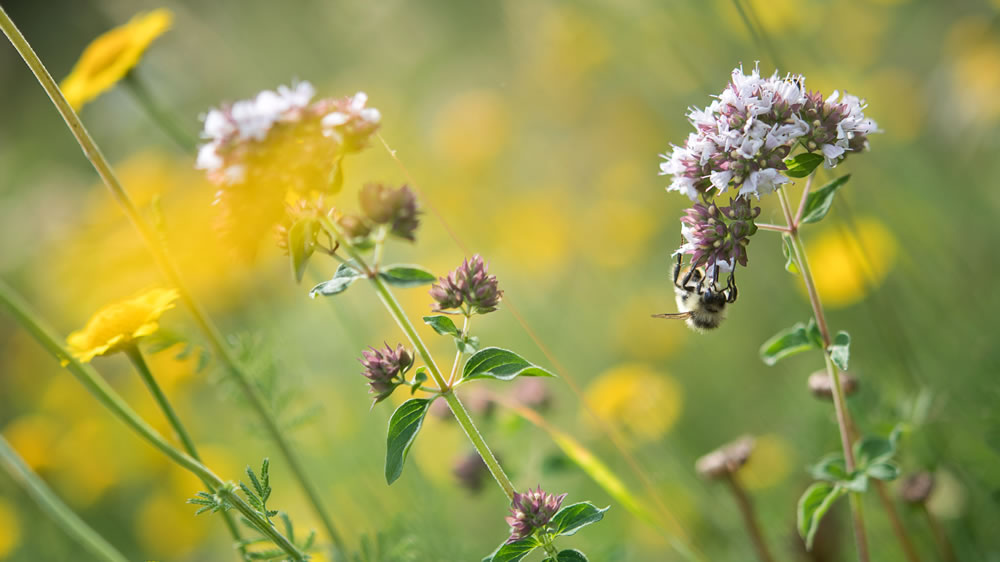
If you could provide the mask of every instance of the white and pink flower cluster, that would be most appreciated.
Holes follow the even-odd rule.
[[[827,167],[835,167],[849,152],[867,149],[867,135],[878,131],[876,123],[864,115],[865,102],[857,97],[836,92],[824,100],[819,93],[805,91],[805,77],[797,75],[762,77],[756,66],[748,76],[741,67],[734,69],[730,82],[719,96],[705,109],[690,108],[688,116],[696,131],[691,133],[683,146],[674,146],[661,165],[661,175],[670,175],[674,178],[667,190],[683,192],[692,200],[705,199],[734,188],[736,197],[752,194],[759,197],[790,181],[782,172],[787,169],[784,160],[799,144],[808,152],[821,151]]]
[[[312,103],[316,88],[304,81],[291,86],[279,86],[276,91],[264,90],[251,99],[243,100],[212,109],[205,115],[202,136],[207,142],[199,147],[196,167],[206,171],[215,183],[228,184],[241,183],[247,172],[241,156],[252,149],[254,143],[263,143],[276,126],[282,124],[294,124],[313,119],[319,120],[323,135],[341,146],[341,153],[352,152],[362,148],[380,123],[381,115],[377,109],[366,107],[368,97],[362,92],[343,99],[322,99]]]

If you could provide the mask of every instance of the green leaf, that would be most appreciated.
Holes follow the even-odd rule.
[[[431,399],[410,399],[396,409],[389,422],[387,436],[387,449],[385,465],[385,476],[388,484],[392,484],[400,476],[409,450],[421,426],[431,403]]]
[[[297,282],[301,282],[310,258],[314,252],[316,238],[320,230],[320,226],[318,222],[312,219],[303,219],[296,222],[287,230],[287,247],[291,261],[293,273]]]
[[[786,158],[784,162],[788,168],[783,174],[793,178],[804,178],[811,174],[824,160],[823,154],[805,152],[807,153],[801,153],[791,158]]]
[[[419,390],[423,383],[428,380],[428,376],[426,371],[426,367],[422,366],[416,370],[412,383],[411,388],[411,396],[418,390]]]
[[[783,242],[782,247],[783,254],[785,258],[785,269],[792,274],[798,274],[799,272],[795,257],[795,253],[792,244],[792,239],[790,235],[784,232],[782,235]]]
[[[861,470],[855,470],[850,476],[850,478],[841,482],[840,484],[844,489],[855,492],[862,493],[866,492],[868,488],[868,474]]]
[[[364,277],[365,275],[347,263],[343,263],[338,268],[332,278],[317,285],[310,290],[309,296],[314,299],[317,294],[327,296],[338,294],[346,290],[353,282]]]
[[[870,465],[866,470],[867,475],[873,478],[884,481],[892,481],[898,478],[901,472],[899,466],[893,462],[881,462]]]
[[[430,272],[417,265],[407,265],[398,264],[387,266],[379,271],[378,276],[391,285],[404,288],[415,287],[428,284],[436,281],[436,277]]]
[[[843,371],[847,371],[848,367],[850,352],[850,336],[846,331],[841,331],[836,334],[833,342],[828,349],[831,359],[837,367]]]
[[[475,336],[468,336],[464,338],[456,338],[455,340],[458,351],[469,354],[473,354],[477,352],[479,348],[480,342],[479,338]]]
[[[821,520],[837,499],[847,492],[840,486],[824,482],[817,482],[810,486],[801,497],[798,504],[797,516],[798,530],[800,535],[806,543],[807,550],[811,550],[813,542]]]
[[[850,477],[846,468],[846,464],[843,455],[839,453],[833,453],[823,458],[815,465],[810,470],[811,475],[818,480],[823,480],[831,482],[836,482],[846,480]]]
[[[609,508],[600,509],[589,502],[580,502],[564,507],[557,512],[550,521],[549,526],[556,535],[574,535],[580,528],[599,521],[603,518],[604,514]]]
[[[895,455],[898,437],[885,438],[880,436],[869,435],[861,438],[854,445],[854,452],[858,465],[862,467],[866,467],[873,464],[889,461]]]
[[[556,558],[550,557],[546,558],[543,562],[588,562],[588,558],[581,552],[575,549],[573,549],[560,551]]]
[[[540,544],[534,536],[530,536],[520,540],[510,543],[504,543],[491,555],[483,559],[483,562],[515,562],[519,561],[540,545]]]
[[[436,332],[441,335],[449,335],[453,337],[460,337],[460,332],[452,319],[444,315],[437,315],[435,316],[427,316],[423,317],[423,321],[428,325]]]
[[[780,332],[764,343],[760,350],[760,355],[765,364],[772,366],[784,358],[817,347],[815,337],[818,332],[811,320],[809,324],[798,323],[791,327]]]
[[[475,353],[466,363],[463,370],[463,380],[486,378],[508,381],[518,376],[545,376],[554,377],[555,375],[542,368],[527,361],[512,351],[494,347],[489,347]]]
[[[817,190],[810,193],[807,197],[801,223],[813,223],[822,220],[827,214],[832,204],[837,190],[845,184],[849,180],[850,174],[836,178]]]

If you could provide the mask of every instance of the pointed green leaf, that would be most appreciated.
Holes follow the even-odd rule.
[[[844,331],[839,331],[835,337],[833,342],[828,349],[831,359],[837,367],[843,371],[847,371],[848,367],[850,352],[850,335]]]
[[[463,379],[491,378],[499,380],[509,381],[518,376],[547,376],[551,377],[556,376],[542,368],[527,361],[512,351],[494,347],[489,347],[477,352],[467,361],[463,370]]]
[[[823,219],[829,211],[834,199],[837,190],[849,181],[850,175],[844,175],[833,180],[817,190],[812,192],[808,195],[802,217],[802,223],[814,223]]]
[[[540,545],[540,544],[533,535],[512,543],[504,543],[492,554],[483,559],[483,562],[518,562]]]
[[[765,364],[770,366],[775,364],[783,358],[817,347],[814,338],[812,325],[798,323],[790,328],[783,330],[764,343],[760,350],[760,355]]]
[[[427,316],[423,317],[423,321],[428,325],[436,332],[441,335],[449,335],[455,337],[460,337],[460,332],[452,319],[444,315],[437,315],[435,316]]]
[[[387,449],[385,465],[385,476],[388,484],[392,484],[400,476],[409,450],[422,424],[431,402],[429,399],[410,399],[396,409],[389,422],[387,436]]]
[[[294,223],[287,231],[287,247],[292,266],[293,273],[297,282],[301,282],[310,258],[314,252],[316,238],[320,230],[319,222],[311,219],[302,219]]]
[[[782,236],[783,241],[782,245],[782,249],[785,260],[785,269],[792,274],[798,274],[799,270],[796,262],[794,249],[793,249],[791,236],[787,233],[783,233]]]
[[[847,492],[839,486],[824,482],[817,482],[810,486],[801,497],[798,504],[797,516],[798,530],[800,535],[806,543],[807,550],[811,550],[813,542],[821,520],[837,499]]]
[[[601,520],[608,509],[608,507],[602,509],[598,508],[589,502],[580,502],[561,508],[553,517],[550,521],[549,526],[556,535],[573,535],[581,528]]]
[[[860,467],[866,467],[873,464],[885,462],[891,460],[895,453],[898,440],[898,437],[894,439],[892,435],[888,438],[872,435],[861,437],[854,445],[854,452],[857,462]]]
[[[328,296],[338,294],[346,290],[353,282],[364,277],[363,273],[353,267],[348,263],[344,263],[339,266],[334,275],[331,279],[318,284],[310,290],[309,297],[314,298],[318,295]]]
[[[791,158],[786,158],[784,162],[788,168],[783,174],[793,178],[804,178],[811,174],[824,160],[823,154],[805,152],[807,153],[801,153]]]
[[[396,264],[386,266],[379,271],[379,277],[391,285],[404,288],[415,287],[435,282],[437,278],[430,272],[417,265],[410,265]]]

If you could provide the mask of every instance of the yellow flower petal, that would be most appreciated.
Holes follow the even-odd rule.
[[[145,292],[134,298],[108,305],[95,314],[84,329],[71,333],[67,339],[70,351],[79,361],[88,362],[95,357],[117,351],[139,338],[152,334],[158,330],[158,320],[162,313],[174,307],[174,302],[179,296],[178,290],[157,288]]]
[[[71,72],[63,81],[60,86],[68,102],[77,110],[110,88],[135,67],[150,44],[170,27],[173,19],[173,14],[168,10],[161,8],[148,13],[136,15],[127,23],[102,34],[87,46]]]

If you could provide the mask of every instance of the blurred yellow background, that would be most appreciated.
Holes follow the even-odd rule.
[[[675,310],[669,274],[685,197],[665,193],[657,157],[687,136],[686,108],[707,105],[737,65],[805,74],[810,89],[856,93],[885,132],[871,138],[872,152],[851,158],[836,172],[853,174],[826,221],[804,231],[811,260],[834,329],[850,330],[861,391],[849,404],[862,429],[883,433],[901,418],[912,426],[901,461],[905,472],[931,468],[944,476],[936,501],[961,561],[996,560],[1000,454],[997,253],[999,232],[1000,6],[997,2],[892,0],[749,0],[767,42],[755,42],[731,0],[582,2],[500,0],[496,2],[144,1],[37,2],[4,0],[7,9],[58,80],[94,37],[140,12],[165,7],[174,13],[173,27],[152,45],[135,71],[184,132],[196,135],[206,109],[299,79],[312,81],[321,96],[341,97],[363,89],[384,117],[381,133],[403,162],[420,192],[424,213],[416,243],[389,246],[388,260],[422,264],[442,276],[464,258],[462,246],[485,256],[508,297],[582,390],[601,423],[615,424],[679,522],[713,561],[747,561],[749,545],[725,491],[695,477],[694,459],[745,432],[759,435],[757,448],[744,476],[777,552],[792,558],[796,499],[810,479],[804,467],[839,446],[831,407],[809,395],[805,378],[820,366],[809,353],[766,368],[756,353],[763,340],[810,315],[800,280],[784,271],[780,237],[763,231],[753,239],[737,302],[722,329],[704,336],[648,315]],[[274,368],[275,404],[286,421],[316,407],[318,414],[290,433],[349,545],[385,533],[381,560],[480,560],[507,536],[507,502],[490,483],[476,496],[459,487],[450,470],[471,449],[455,422],[429,419],[402,479],[387,488],[382,473],[388,405],[371,410],[357,359],[364,346],[405,340],[367,286],[327,300],[306,297],[311,282],[334,271],[322,261],[299,287],[271,236],[253,232],[237,242],[258,251],[253,260],[235,258],[213,229],[213,187],[121,84],[84,107],[80,113],[145,216],[156,224],[191,288],[227,333],[252,335]],[[162,282],[150,257],[15,51],[5,43],[0,52],[0,271],[63,335],[81,327],[98,307]],[[115,421],[9,317],[0,314],[0,432],[79,514],[133,560],[233,560],[222,524],[183,502],[202,487]],[[231,480],[271,456],[275,506],[290,513],[300,528],[320,527],[275,448],[261,434],[252,415],[214,366],[197,371],[197,353],[179,360],[176,346],[149,359],[213,470]],[[571,544],[598,560],[678,560],[661,532],[632,515],[572,464],[543,432],[500,408],[481,425],[520,489],[537,485],[613,508],[602,523],[574,537]],[[5,474],[0,476],[0,561],[88,559]],[[548,421],[592,449],[637,494],[642,485],[564,381],[552,379]],[[354,211],[364,181],[408,182],[405,174],[378,141],[346,162],[345,188],[333,204]],[[504,305],[473,327],[484,343],[509,348],[546,367],[552,365]],[[97,358],[93,364],[154,426],[169,434],[166,422],[123,357]],[[874,500],[868,514],[874,561],[903,560]],[[166,313],[160,325],[204,346],[186,311]],[[413,319],[431,312],[427,289],[408,289],[398,295]],[[920,549],[933,552],[925,519],[903,509]],[[451,343],[418,327],[444,362],[454,352]],[[842,550],[826,561],[852,557],[845,512],[839,513]],[[764,222],[782,221],[772,197],[762,201]]]

